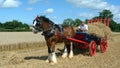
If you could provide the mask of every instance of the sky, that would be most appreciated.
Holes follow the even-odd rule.
[[[25,23],[32,25],[33,20],[34,20],[37,15],[44,15],[54,22],[54,23],[59,24],[63,23],[64,19],[68,18],[72,18],[73,20],[77,18],[78,18],[84,21],[86,19],[90,19],[95,16],[98,16],[100,11],[101,12],[103,9],[107,9],[111,11],[114,15],[114,21],[118,22],[119,24],[120,22],[120,1],[118,0],[0,0],[0,22],[4,23],[4,22],[8,21],[17,20],[22,22]]]

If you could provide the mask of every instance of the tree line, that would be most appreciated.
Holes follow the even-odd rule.
[[[106,18],[110,18],[110,26],[108,27],[110,27],[112,31],[119,32],[120,32],[120,22],[115,22],[113,19],[114,16],[110,10],[105,10],[107,9],[104,10],[100,12],[99,11],[99,16],[96,16],[92,18],[93,20],[97,18],[102,18],[102,19]],[[68,25],[77,27],[78,26],[82,23],[82,22],[83,21],[78,18],[74,20],[70,18],[68,18],[63,21],[63,25]],[[87,23],[87,19],[83,22]]]
[[[30,31],[30,28],[28,24],[24,23],[21,22],[17,20],[12,20],[14,21],[8,21],[4,23],[1,23],[0,21],[0,31]]]

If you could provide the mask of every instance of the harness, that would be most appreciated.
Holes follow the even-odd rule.
[[[52,27],[49,28],[43,31],[42,35],[46,36],[48,38],[53,37],[51,36],[56,35],[57,37],[56,31],[55,33],[57,27],[58,29],[61,33],[62,34],[63,33],[63,29],[62,25],[53,24]]]

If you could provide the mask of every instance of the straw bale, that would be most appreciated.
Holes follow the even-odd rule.
[[[112,32],[111,31],[109,27],[104,24],[100,22],[95,22],[97,23],[88,24],[88,30],[89,28],[88,32],[89,34],[93,33],[100,37],[104,37],[105,38],[106,36],[107,39],[111,39]]]

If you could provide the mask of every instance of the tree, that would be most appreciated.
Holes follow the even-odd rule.
[[[96,16],[91,19],[102,18],[102,19],[106,18],[110,18],[110,26],[108,27],[110,27],[112,31],[120,31],[120,25],[118,23],[117,25],[117,21],[116,23],[113,19],[114,16],[110,10],[107,10],[105,9],[101,12],[99,12],[99,16]]]
[[[115,31],[117,23],[113,20],[110,21],[110,26],[109,26],[113,32],[114,31]]]
[[[111,18],[109,19],[113,20],[113,16],[114,16],[110,10],[105,9],[101,12],[99,12],[99,16],[96,16],[92,18],[93,20],[99,18],[103,18],[101,19],[107,18]]]
[[[96,16],[92,18],[94,20],[100,18],[99,16]]]
[[[63,25],[69,25],[74,26],[74,20],[70,19],[72,18],[68,18],[63,21]]]
[[[81,20],[77,18],[76,20],[75,18],[74,26],[78,26],[83,22]]]
[[[12,20],[14,21],[9,21],[5,23],[4,22],[4,27],[7,29],[16,29],[21,27],[22,23],[16,20]]]
[[[24,24],[21,22],[17,20],[12,20],[14,21],[8,21],[4,23],[1,23],[0,21],[0,31],[31,31],[31,30],[28,24],[24,23]]]
[[[2,29],[3,25],[0,21],[0,29],[1,27]]]
[[[68,25],[77,27],[78,26],[83,22],[81,20],[77,18],[74,20],[70,18],[68,18],[63,21],[63,25]]]
[[[108,27],[110,27],[112,31],[120,31],[120,25],[118,23],[117,25],[117,21],[116,23],[113,19],[114,16],[110,10],[105,10],[107,9],[103,10],[103,11],[99,13],[99,18],[110,18],[111,19],[110,24],[110,26]]]
[[[24,23],[22,26],[22,29],[29,29],[29,25]]]
[[[105,9],[101,12],[99,12],[99,18],[108,18],[113,19],[113,15],[114,16],[110,10]]]
[[[88,19],[85,19],[85,23],[88,24]]]

